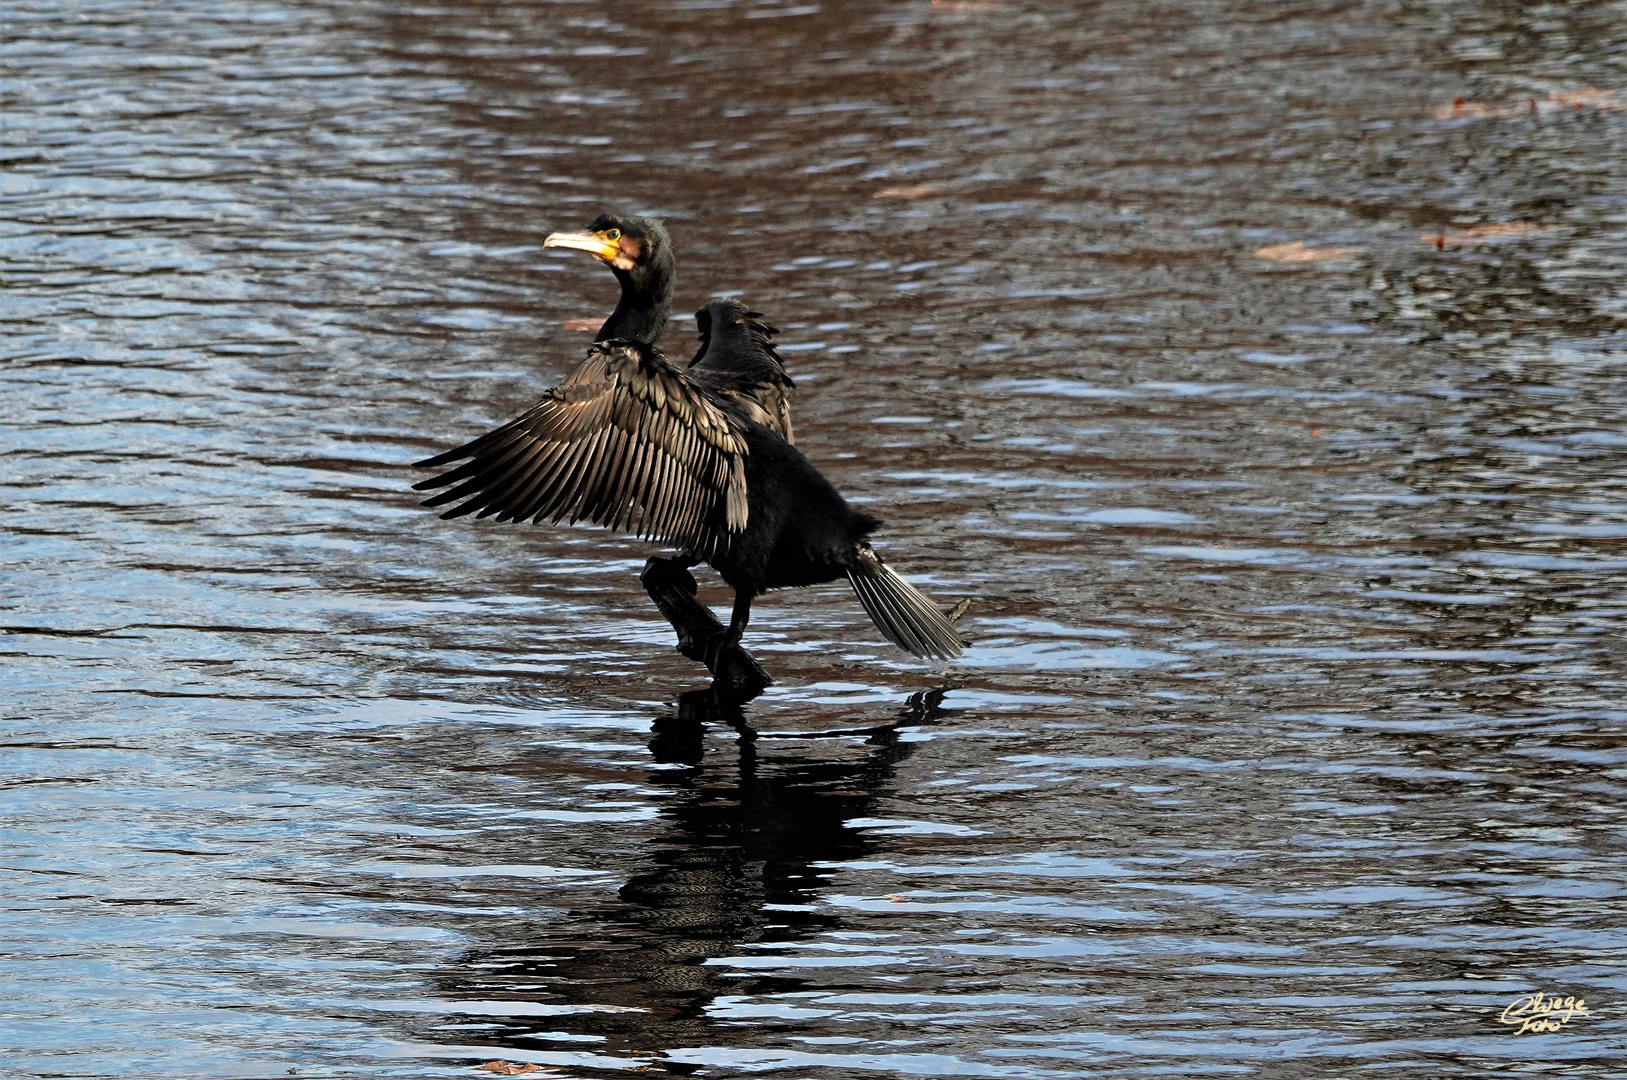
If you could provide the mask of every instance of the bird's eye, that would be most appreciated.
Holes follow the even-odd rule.
[[[617,229],[611,229],[606,231],[605,235],[606,239],[613,241],[618,240],[620,236],[620,231]]]

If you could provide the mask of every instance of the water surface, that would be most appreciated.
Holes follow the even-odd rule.
[[[571,1075],[888,1077],[1617,1075],[1627,1055],[1624,900],[1627,325],[1627,109],[1620,5],[849,3],[35,3],[11,3],[0,48],[0,237],[3,730],[0,734],[0,1069],[17,1076],[461,1076],[497,1057]],[[741,712],[719,706],[635,580],[648,548],[596,530],[443,522],[416,505],[408,463],[518,413],[577,360],[615,291],[602,267],[539,242],[608,208],[663,215],[680,254],[679,311],[739,294],[776,322],[798,387],[798,442],[844,491],[886,520],[885,555],[945,602],[972,596],[965,661],[940,671],[886,647],[842,587],[773,595],[756,607],[749,640],[778,683]],[[1552,1034],[1513,1034],[1502,1008],[1536,990],[1586,997],[1591,1014]],[[684,355],[693,330],[680,320],[664,342]]]

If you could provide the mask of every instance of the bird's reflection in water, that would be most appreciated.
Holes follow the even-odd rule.
[[[705,964],[750,943],[792,940],[837,926],[838,917],[815,906],[829,872],[820,866],[873,853],[879,841],[846,823],[867,815],[890,790],[895,769],[913,750],[902,731],[938,719],[946,687],[915,694],[897,717],[880,725],[760,739],[738,709],[710,689],[684,693],[675,713],[657,718],[649,746],[658,764],[690,766],[652,770],[650,783],[674,788],[678,797],[663,814],[671,829],[652,842],[646,869],[628,879],[612,909],[581,913],[541,931],[541,939],[469,955],[445,988],[448,997],[511,1000],[522,997],[546,1005],[620,1007],[613,1010],[516,1017],[484,1035],[483,1041],[535,1054],[572,1048],[568,1040],[589,1037],[597,1053],[643,1054],[712,1041],[706,1007],[719,994],[777,989],[784,977],[723,978],[727,968]],[[737,753],[704,753],[705,729],[723,724],[738,730]],[[662,1061],[669,1072],[691,1071],[690,1067]]]

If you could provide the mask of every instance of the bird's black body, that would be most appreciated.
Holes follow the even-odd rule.
[[[758,595],[769,589],[820,584],[840,578],[857,565],[855,551],[882,522],[873,516],[853,510],[823,475],[792,444],[788,394],[793,385],[770,338],[779,332],[737,300],[716,298],[695,312],[701,345],[685,374],[713,393],[720,406],[742,422],[747,444],[746,479],[749,512],[746,528],[726,551],[707,559],[730,586]]]
[[[622,301],[583,360],[534,407],[515,420],[455,450],[418,463],[423,468],[465,463],[414,486],[419,489],[455,486],[425,501],[429,507],[457,503],[444,517],[476,513],[502,521],[587,520],[675,545],[682,553],[674,559],[651,559],[644,582],[670,616],[649,575],[660,565],[682,574],[693,597],[689,566],[708,561],[736,592],[732,622],[705,651],[709,667],[721,648],[735,646],[747,624],[753,599],[769,589],[814,585],[847,577],[875,625],[895,644],[919,656],[953,658],[963,647],[949,620],[929,600],[883,564],[866,539],[881,521],[852,507],[790,441],[789,380],[770,339],[776,331],[736,300],[713,300],[696,314],[703,345],[686,370],[675,366],[647,339],[606,335],[614,324],[657,333],[670,308],[671,246],[660,224],[649,219],[601,217],[586,234],[553,234],[548,244],[587,249],[616,269],[623,285]],[[641,275],[621,265],[629,251],[667,259],[667,271]]]
[[[808,586],[840,579],[860,566],[860,551],[869,549],[865,539],[882,524],[876,517],[854,510],[801,452],[763,425],[747,421],[744,426],[748,454],[745,473],[748,509],[746,528],[727,547],[706,559],[732,588],[757,596],[770,589]]]

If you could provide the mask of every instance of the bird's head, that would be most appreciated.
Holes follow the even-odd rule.
[[[655,218],[603,214],[596,218],[584,233],[552,233],[545,238],[543,248],[560,247],[586,251],[616,270],[637,278],[657,268],[672,266],[672,255],[670,238],[661,222]]]
[[[616,308],[599,331],[597,340],[621,337],[650,343],[658,338],[669,318],[675,277],[675,259],[670,239],[661,222],[654,218],[604,214],[595,219],[584,233],[553,233],[545,238],[544,247],[561,247],[587,251],[610,267],[621,285],[621,297]]]

